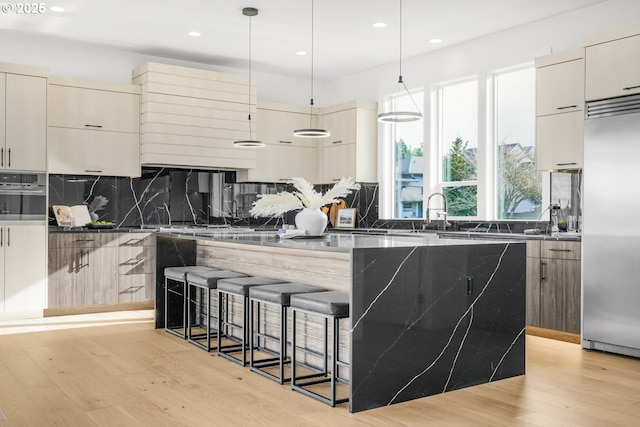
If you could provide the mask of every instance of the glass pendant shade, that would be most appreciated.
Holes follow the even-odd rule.
[[[245,140],[237,140],[233,142],[234,147],[263,147],[266,145],[261,141],[253,139],[251,112],[251,87],[252,89],[251,79],[251,18],[258,15],[258,9],[250,7],[247,7],[242,10],[243,15],[249,17],[249,69],[248,86],[249,90],[248,103],[249,112],[248,116],[249,138]]]

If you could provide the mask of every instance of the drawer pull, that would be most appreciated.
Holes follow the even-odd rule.
[[[102,170],[87,170],[86,168],[85,172],[90,173],[102,173]]]
[[[567,163],[557,163],[556,166],[564,166],[577,165],[577,163],[575,162],[569,162]]]
[[[340,140],[336,140],[338,141],[333,141],[332,144],[340,144],[344,141]]]
[[[85,127],[97,128],[101,128],[104,126],[100,125],[86,124],[85,123]]]
[[[638,85],[636,86],[624,87],[623,90],[630,90],[639,89],[640,87],[640,85]]]
[[[572,108],[576,108],[578,106],[576,105],[568,105],[570,106],[557,107],[557,110],[560,110]]]
[[[570,249],[560,249],[550,248],[549,251],[556,252],[572,252],[572,250]]]
[[[74,241],[79,242],[91,242],[95,240],[93,239],[77,239]]]

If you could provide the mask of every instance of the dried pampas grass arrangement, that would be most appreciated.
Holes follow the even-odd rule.
[[[294,177],[289,182],[298,190],[292,193],[288,192],[281,192],[273,194],[263,194],[256,196],[259,198],[254,202],[250,213],[253,217],[276,216],[287,212],[293,210],[305,208],[320,208],[328,204],[336,202],[338,198],[347,196],[354,190],[360,189],[360,184],[354,182],[352,178],[342,178],[331,188],[324,195],[314,190],[313,185],[302,177]]]

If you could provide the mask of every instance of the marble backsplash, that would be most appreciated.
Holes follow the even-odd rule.
[[[250,218],[249,211],[258,194],[293,190],[291,185],[284,183],[235,183],[235,173],[165,168],[143,168],[141,178],[57,175],[49,175],[49,205],[73,205],[86,204],[91,212],[94,207],[100,207],[95,212],[99,220],[114,222],[119,227],[139,227],[159,225],[215,225],[224,224],[242,226],[277,228],[283,224],[293,224],[295,212],[290,212],[278,218]],[[357,228],[369,228],[378,222],[378,184],[363,183],[361,189],[345,198],[348,207],[357,208]],[[49,216],[50,224],[55,224],[55,219],[51,210]],[[315,187],[319,191],[326,191],[330,185]]]

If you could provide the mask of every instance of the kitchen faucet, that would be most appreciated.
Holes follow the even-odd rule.
[[[447,204],[446,197],[441,193],[437,192],[432,194],[427,198],[426,219],[426,224],[431,224],[430,213],[431,209],[430,204],[432,197],[437,195],[442,197],[443,203],[443,208],[433,209],[438,211],[437,214],[438,217],[443,217],[443,231],[447,230],[446,229],[447,221]]]

